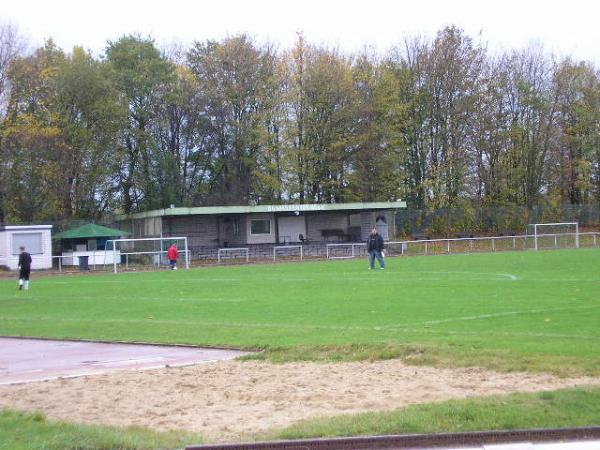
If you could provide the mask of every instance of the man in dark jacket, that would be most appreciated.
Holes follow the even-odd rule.
[[[376,228],[373,228],[367,240],[367,248],[369,255],[370,269],[375,269],[375,258],[377,258],[381,269],[385,269],[385,262],[383,252],[384,246],[384,242],[382,236],[378,233]]]
[[[18,262],[19,276],[19,290],[23,289],[28,290],[29,288],[29,282],[30,274],[32,259],[29,253],[25,251],[25,247],[20,247],[20,253]]]

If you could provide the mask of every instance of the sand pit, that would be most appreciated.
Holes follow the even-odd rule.
[[[48,418],[84,423],[123,426],[135,425],[160,430],[184,429],[198,432],[215,441],[231,441],[248,438],[255,433],[286,426],[302,419],[370,411],[390,410],[413,404],[485,395],[550,390],[568,387],[600,384],[600,378],[583,377],[563,379],[548,375],[518,374],[501,374],[478,369],[442,369],[408,366],[397,360],[332,364],[292,363],[281,365],[259,362],[224,361],[196,366],[116,373],[0,387],[0,407],[12,408],[29,411],[43,411]]]

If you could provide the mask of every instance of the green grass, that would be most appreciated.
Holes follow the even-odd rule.
[[[202,443],[202,438],[185,432],[156,433],[142,428],[124,428],[77,425],[63,422],[47,421],[43,414],[35,413],[31,414],[5,410],[0,412],[0,450],[32,450],[36,449],[53,450],[104,450],[169,449],[182,448],[186,445]]]
[[[312,437],[329,437],[390,434],[427,433],[505,430],[533,428],[553,428],[585,426],[597,426],[600,415],[600,389],[568,389],[564,390],[531,394],[516,394],[411,406],[390,412],[358,414],[304,421],[282,430],[262,437],[266,439],[296,439]]]
[[[268,349],[267,356],[273,360],[310,359],[376,359],[400,356],[416,364],[453,365],[477,365],[504,370],[550,371],[562,374],[600,374],[600,251],[592,249],[401,258],[389,259],[387,270],[368,271],[366,260],[352,260],[269,265],[218,267],[175,271],[97,275],[33,276],[31,290],[18,292],[15,280],[0,279],[0,335],[174,343]]]
[[[591,249],[557,251],[483,254],[388,259],[388,269],[369,271],[365,259],[291,264],[222,267],[142,273],[48,276],[33,275],[30,292],[18,292],[15,279],[0,279],[0,335],[188,344],[262,349],[266,351],[249,358],[276,361],[342,361],[399,358],[414,364],[442,366],[479,366],[506,371],[544,371],[564,375],[600,375],[600,250]],[[267,438],[478,430],[596,425],[600,416],[600,388],[536,394],[524,394],[414,406],[390,413],[365,414],[304,422]],[[201,442],[200,438],[177,434],[157,434],[142,430],[84,426],[45,421],[43,415],[0,412],[0,449],[62,448],[171,448]]]

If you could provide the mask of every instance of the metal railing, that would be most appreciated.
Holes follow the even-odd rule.
[[[567,233],[528,235],[481,237],[391,241],[385,243],[385,250],[386,256],[401,256],[455,254],[462,253],[536,250],[536,245],[539,250],[569,248],[585,248],[598,247],[600,243],[600,232],[581,232],[579,233]],[[307,255],[305,249],[300,244],[290,246],[273,246],[269,257],[269,252],[259,255],[251,255],[250,248],[224,248],[216,249],[214,256],[219,264],[225,261],[234,262],[242,261],[248,264],[251,260],[268,259],[277,260],[278,257],[291,256],[292,251],[296,256],[299,248],[300,260],[304,260]],[[366,243],[338,243],[324,244],[319,251],[310,257],[316,258],[339,259],[362,257],[367,256]],[[153,264],[160,266],[167,251],[154,251],[152,252],[121,252],[119,256],[126,270],[131,264],[130,257],[151,254],[158,256]],[[90,266],[94,271],[98,266],[107,271],[107,266],[113,266],[113,262],[97,263],[97,257],[105,256],[105,251],[92,252]],[[64,259],[74,259],[78,256],[60,255],[51,257],[58,262],[58,270],[63,271],[65,266],[70,264],[64,264]],[[187,250],[188,261],[192,261],[192,252]],[[79,264],[72,264],[75,269]],[[281,255],[285,251],[289,255]],[[197,252],[196,257],[202,256]]]
[[[556,249],[567,248],[598,247],[600,232],[587,232],[585,233],[567,233],[528,235],[457,238],[393,241],[385,242],[386,254],[393,256],[448,254],[479,252],[485,252]],[[364,243],[348,243],[344,244],[327,244],[326,259],[334,259],[352,258],[366,255],[366,248]]]
[[[598,247],[598,237],[600,233],[593,232],[585,233],[567,233],[549,234],[506,236],[459,238],[390,242],[386,243],[386,249],[389,254],[402,255],[417,255],[446,254],[480,252],[514,251],[594,247]]]

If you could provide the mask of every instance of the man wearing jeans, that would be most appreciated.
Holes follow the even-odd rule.
[[[383,252],[384,246],[384,242],[382,236],[378,233],[376,228],[373,228],[367,240],[367,248],[369,255],[370,269],[375,269],[375,259],[377,258],[381,269],[385,269],[385,262]]]

